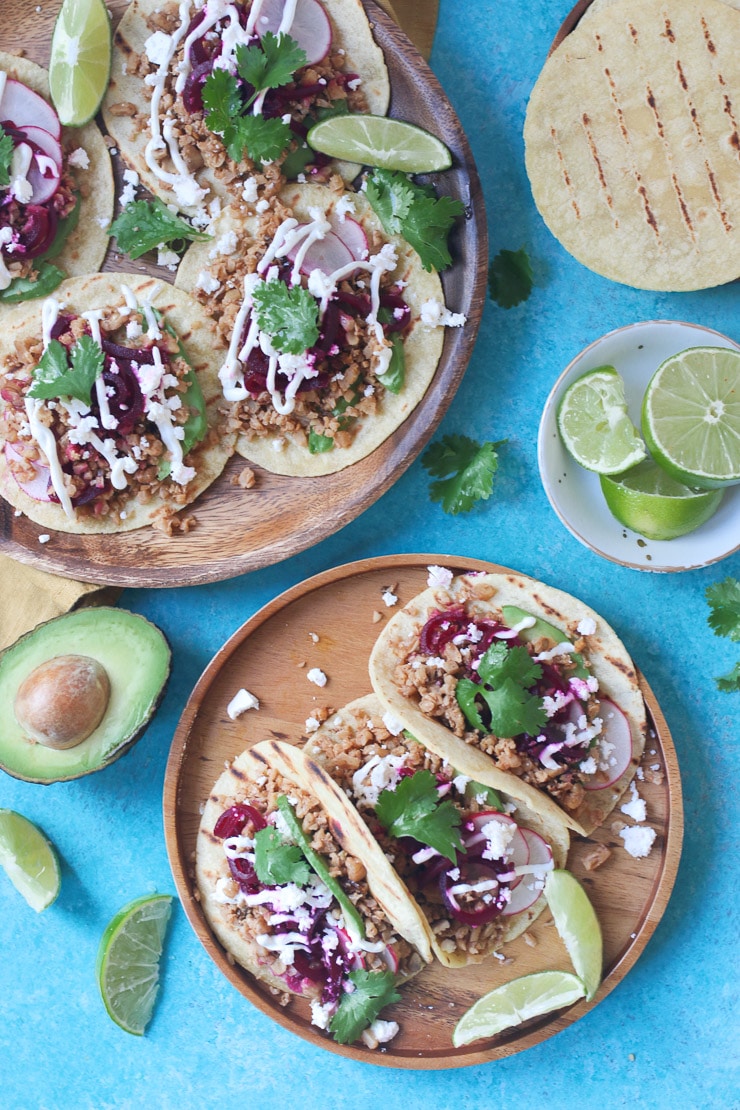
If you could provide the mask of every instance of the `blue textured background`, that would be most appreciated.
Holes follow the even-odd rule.
[[[485,190],[492,252],[526,245],[536,265],[536,289],[527,304],[506,313],[489,303],[469,370],[441,430],[496,440],[508,437],[494,498],[464,518],[448,518],[428,498],[428,477],[418,461],[382,500],[337,535],[292,561],[228,582],[190,590],[126,592],[121,603],[160,624],[173,647],[174,673],[165,702],[144,739],[129,755],[100,775],[45,788],[1,777],[0,806],[14,807],[39,823],[58,846],[63,862],[63,890],[56,904],[39,917],[29,910],[0,873],[0,1106],[5,1110],[62,1110],[221,1107],[422,1107],[589,1107],[670,1108],[740,1107],[738,980],[740,866],[737,715],[740,699],[717,693],[713,680],[740,659],[740,646],[714,637],[707,625],[706,586],[740,570],[739,555],[706,570],[663,576],[627,570],[602,561],[567,534],[551,510],[539,482],[535,452],[539,415],[553,381],[578,350],[607,330],[639,320],[670,317],[709,325],[740,341],[738,285],[696,294],[659,295],[626,289],[592,275],[567,255],[545,229],[532,203],[524,169],[522,129],[527,98],[569,0],[443,0],[432,64],[468,132]],[[264,603],[306,576],[359,557],[420,550],[487,558],[532,574],[582,597],[617,627],[663,707],[677,747],[685,793],[687,837],[674,895],[648,948],[624,982],[584,1019],[555,1038],[513,1058],[461,1071],[414,1073],[357,1065],[308,1045],[252,1008],[221,976],[176,907],[163,966],[163,989],[146,1037],[131,1038],[109,1021],[98,996],[94,970],[98,940],[107,921],[121,904],[145,892],[173,890],[162,833],[161,794],[169,743],[188,694],[203,668],[225,639]]]

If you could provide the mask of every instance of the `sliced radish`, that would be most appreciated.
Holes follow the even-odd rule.
[[[12,122],[19,130],[28,126],[40,127],[58,139],[62,133],[59,119],[53,108],[39,95],[17,80],[7,78],[0,102],[0,121]]]
[[[541,895],[542,891],[536,884],[539,876],[535,873],[520,876],[521,880],[515,888],[512,883],[513,894],[509,902],[502,912],[502,916],[509,916],[519,913],[533,905]],[[529,857],[527,867],[552,865],[552,854],[549,844],[538,834],[527,828],[522,828],[520,831],[528,846]]]
[[[619,780],[628,768],[632,759],[633,746],[629,721],[621,709],[609,699],[602,699],[599,704],[598,716],[603,720],[602,731],[596,740],[592,753],[597,763],[608,763],[608,771],[598,770],[593,774],[584,776],[583,783],[585,789],[591,791],[605,789]]]
[[[349,249],[337,235],[329,230],[323,239],[315,241],[308,249],[301,265],[301,273],[308,274],[317,268],[327,276],[355,260]],[[289,252],[288,256],[293,262],[301,248],[299,244]]]
[[[334,218],[333,223],[333,231],[342,241],[349,250],[355,260],[362,260],[368,257],[368,242],[367,237],[360,223],[349,216],[342,220]]]
[[[399,959],[397,953],[392,945],[388,945],[382,953],[382,957],[391,971],[395,974],[398,972],[399,966]]]
[[[25,125],[22,131],[34,148],[34,156],[26,178],[34,189],[29,203],[40,204],[51,198],[57,190],[62,170],[62,148],[58,141],[47,131],[37,126]]]
[[[331,49],[332,41],[331,23],[322,5],[316,0],[298,0],[293,21],[287,33],[305,52],[308,65],[315,64],[324,59]],[[285,6],[285,0],[264,0],[256,25],[257,33],[261,36],[267,31],[278,34]]]
[[[31,465],[34,470],[34,479],[22,481],[18,478],[10,465],[10,471],[20,489],[33,499],[40,502],[50,502],[49,492],[51,487],[50,472],[47,466],[23,458],[10,444],[6,442],[5,449],[5,455],[8,463],[15,462],[24,466]]]

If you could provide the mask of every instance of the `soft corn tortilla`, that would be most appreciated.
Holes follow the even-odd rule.
[[[434,377],[444,344],[444,327],[428,327],[420,321],[422,304],[430,299],[444,304],[442,285],[437,272],[425,272],[418,255],[403,238],[386,233],[363,194],[351,193],[351,199],[355,210],[348,215],[360,223],[370,239],[374,232],[395,246],[399,263],[392,277],[407,283],[402,293],[411,310],[411,324],[404,337],[405,383],[399,394],[386,391],[374,416],[360,418],[351,445],[312,455],[305,444],[292,439],[281,432],[250,438],[243,434],[237,437],[237,452],[247,460],[273,473],[295,476],[317,476],[336,472],[366,457],[384,442],[407,418],[423,398]],[[280,200],[291,209],[300,222],[310,221],[309,208],[319,208],[330,222],[335,222],[334,212],[341,196],[321,185],[287,185],[281,190]],[[240,252],[246,253],[255,242],[257,218],[244,207],[231,207],[224,211],[212,230],[215,241],[227,231],[236,230]],[[176,285],[190,292],[195,290],[200,272],[208,269],[213,242],[194,243],[184,256],[176,277]]]
[[[545,222],[564,247],[586,266],[605,277],[639,288],[680,291],[714,287],[740,276],[740,13],[720,0],[621,0],[580,23],[548,59],[531,95],[525,124],[526,164],[535,202]]]
[[[78,225],[70,234],[62,251],[50,261],[71,277],[94,273],[103,262],[109,240],[107,229],[113,216],[114,200],[114,181],[110,157],[101,132],[95,123],[91,122],[79,128],[62,127],[61,144],[67,156],[81,147],[90,159],[88,168],[71,167],[71,171],[80,188],[80,205]],[[0,52],[0,69],[49,101],[50,95],[47,71],[29,60]]]
[[[153,32],[147,22],[148,17],[163,8],[162,0],[134,0],[123,16],[114,36],[113,57],[110,83],[102,107],[106,127],[115,139],[126,163],[137,172],[142,183],[164,201],[192,214],[194,210],[182,207],[173,191],[152,172],[146,163],[145,150],[151,136],[148,126],[140,132],[131,117],[111,114],[111,106],[123,102],[135,105],[139,114],[150,119],[150,98],[142,77],[128,71],[131,54],[144,55],[146,42]],[[320,0],[331,21],[333,34],[332,49],[345,51],[345,71],[359,74],[370,114],[386,115],[390,100],[390,81],[383,54],[374,41],[371,28],[360,0]],[[227,203],[235,198],[232,191],[219,180],[212,169],[203,166],[195,175],[200,185],[211,189],[207,200],[217,196]],[[337,167],[346,181],[352,181],[361,167],[349,163],[338,163]],[[169,0],[173,9],[177,8],[176,0]]]
[[[313,792],[331,818],[331,832],[342,847],[365,864],[368,884],[372,893],[396,931],[410,943],[427,963],[431,961],[431,950],[426,923],[410,900],[408,893],[356,812],[336,785],[317,767],[309,762],[299,749],[278,741],[263,741],[239,755],[218,779],[205,805],[196,843],[195,870],[201,905],[206,918],[223,947],[245,968],[258,978],[285,993],[288,989],[284,981],[274,975],[264,964],[264,953],[256,943],[241,932],[229,908],[214,897],[218,880],[230,875],[223,851],[223,841],[212,832],[220,815],[238,801],[250,801],[250,787],[259,794],[259,779],[271,768],[306,791]]]
[[[51,295],[59,302],[61,314],[67,311],[78,314],[96,308],[124,304],[120,288],[124,283],[132,289],[139,299],[151,298],[155,306],[175,329],[201,386],[205,401],[209,428],[216,428],[220,423],[221,390],[218,375],[220,354],[214,347],[211,323],[198,304],[184,292],[151,277],[123,273],[101,274],[65,280]],[[145,504],[131,498],[124,520],[87,517],[70,520],[59,503],[35,501],[19,487],[8,467],[4,451],[0,450],[0,494],[13,506],[42,527],[75,534],[116,533],[137,529],[151,524],[168,502],[157,496]],[[173,510],[178,512],[196,499],[220,474],[233,452],[233,435],[221,434],[217,442],[210,446],[204,443],[193,448],[190,454],[197,472],[189,487],[189,501]],[[15,342],[39,338],[42,333],[41,316],[44,299],[40,299],[4,311],[2,332],[0,336],[0,364],[14,351]]]
[[[335,736],[338,750],[344,750],[345,740],[338,735],[347,731],[359,734],[368,718],[380,722],[386,710],[384,704],[373,694],[354,700],[331,716],[306,743],[304,750],[314,763],[321,765],[328,774],[338,777],[337,769],[318,747],[317,740],[331,741]],[[435,955],[446,967],[462,967],[486,958],[502,944],[513,940],[528,929],[547,905],[542,893],[529,908],[510,917],[506,928],[500,936],[491,938],[490,949],[474,957],[462,951],[446,952],[430,929],[431,946]],[[561,819],[554,821],[544,818],[521,801],[516,801],[516,812],[512,815],[518,824],[528,828],[542,837],[551,846],[555,868],[565,867],[569,845],[569,834]],[[498,788],[484,776],[476,779],[480,784]],[[424,744],[424,733],[416,733],[416,740]],[[404,742],[402,737],[395,737],[396,741]],[[312,776],[312,782],[317,782],[316,776]],[[415,741],[406,741],[410,746]]]
[[[620,3],[622,0],[594,0],[587,8],[581,17],[579,25],[588,19],[616,3]],[[740,0],[723,0],[724,3],[737,10],[740,10]]]
[[[588,834],[604,822],[632,779],[644,748],[646,721],[645,707],[634,665],[617,634],[597,613],[570,595],[525,576],[512,573],[461,576],[454,579],[449,588],[436,587],[425,590],[394,615],[380,635],[372,651],[369,664],[371,683],[381,702],[433,751],[445,758],[462,773],[526,803],[547,822],[564,822],[577,833]],[[515,606],[561,629],[571,639],[586,639],[584,657],[592,674],[599,680],[599,695],[611,699],[628,717],[632,739],[632,760],[622,776],[612,786],[586,792],[584,803],[574,812],[568,812],[543,791],[498,768],[486,753],[455,735],[449,728],[421,712],[417,704],[401,695],[394,680],[395,668],[417,644],[421,630],[432,613],[466,603],[478,617],[493,616],[505,605]],[[579,623],[589,617],[595,622],[596,632],[585,637],[576,631]]]

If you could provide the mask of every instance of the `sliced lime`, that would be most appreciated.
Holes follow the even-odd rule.
[[[600,474],[620,474],[646,457],[645,447],[627,412],[623,380],[613,367],[605,366],[589,372],[580,377],[567,388],[560,403],[557,418],[558,428],[566,449],[582,467]]]
[[[476,1002],[461,1018],[453,1033],[453,1046],[458,1047],[479,1039],[492,1037],[506,1029],[530,1019],[570,1005],[584,996],[584,985],[578,977],[568,972],[552,970],[530,974],[511,981],[491,991]]]
[[[7,809],[0,809],[0,862],[12,883],[34,910],[40,912],[49,906],[59,894],[61,883],[59,864],[55,850],[38,827],[18,813]]]
[[[615,477],[600,476],[602,491],[609,509],[619,522],[641,535],[654,540],[670,540],[695,530],[716,512],[723,497],[723,490],[696,490],[678,482],[652,460],[646,460],[623,475]]]
[[[601,982],[603,963],[603,946],[601,930],[595,911],[583,887],[570,872],[563,870],[554,870],[547,875],[544,892],[559,934],[565,945],[576,972],[584,987],[587,1001],[593,998]]]
[[[127,1032],[137,1035],[142,1035],[150,1019],[158,990],[159,978],[159,963],[168,922],[171,912],[172,897],[167,894],[141,897],[122,908],[109,923],[100,942],[97,959],[96,972],[103,1001],[111,1018]]]
[[[419,173],[439,171],[449,168],[452,162],[451,152],[437,137],[412,124],[386,117],[361,114],[347,114],[326,119],[312,127],[307,136],[308,144],[315,150],[335,158],[370,166],[410,173]]]
[[[49,76],[51,97],[62,124],[69,126],[79,126],[90,121],[97,112],[109,82],[112,51],[110,18],[104,0],[64,0],[56,21],[52,37]]]
[[[645,438],[653,456],[677,481],[700,488],[715,488],[740,482],[740,351],[715,347],[695,347],[682,351],[663,362],[648,385],[643,402],[642,421]]]

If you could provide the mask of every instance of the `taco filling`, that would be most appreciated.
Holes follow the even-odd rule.
[[[309,998],[313,1024],[330,1031],[340,1043],[351,1043],[372,1026],[375,1045],[384,1036],[375,1021],[382,1007],[399,998],[394,985],[419,972],[424,961],[408,941],[399,936],[371,892],[365,863],[349,853],[332,832],[333,822],[315,796],[267,765],[255,782],[242,781],[241,796],[217,815],[211,833],[208,813],[201,826],[198,860],[200,892],[208,914],[221,938],[239,960],[277,989]]]
[[[172,3],[146,13],[147,5],[142,5],[142,17],[151,33],[144,41],[142,53],[127,56],[125,73],[140,78],[150,97],[148,119],[144,120],[136,104],[126,101],[110,102],[108,111],[115,134],[117,118],[136,116],[136,127],[146,131],[145,162],[150,175],[185,209],[201,208],[210,191],[203,170],[210,171],[226,193],[236,194],[242,182],[252,191],[306,174],[319,181],[328,178],[329,159],[310,150],[304,139],[313,124],[332,115],[369,110],[359,74],[348,70],[346,52],[333,44],[332,23],[319,0],[210,0]]]
[[[5,444],[5,461],[17,485],[35,501],[55,503],[69,519],[125,521],[132,504],[145,505],[157,496],[172,513],[191,501],[197,472],[197,447],[213,441],[216,432],[209,430],[202,388],[173,327],[151,303],[155,290],[149,282],[149,297],[140,301],[129,284],[120,284],[117,302],[78,312],[64,310],[53,296],[43,303],[40,335],[17,341],[4,362],[0,380],[0,434]]]

